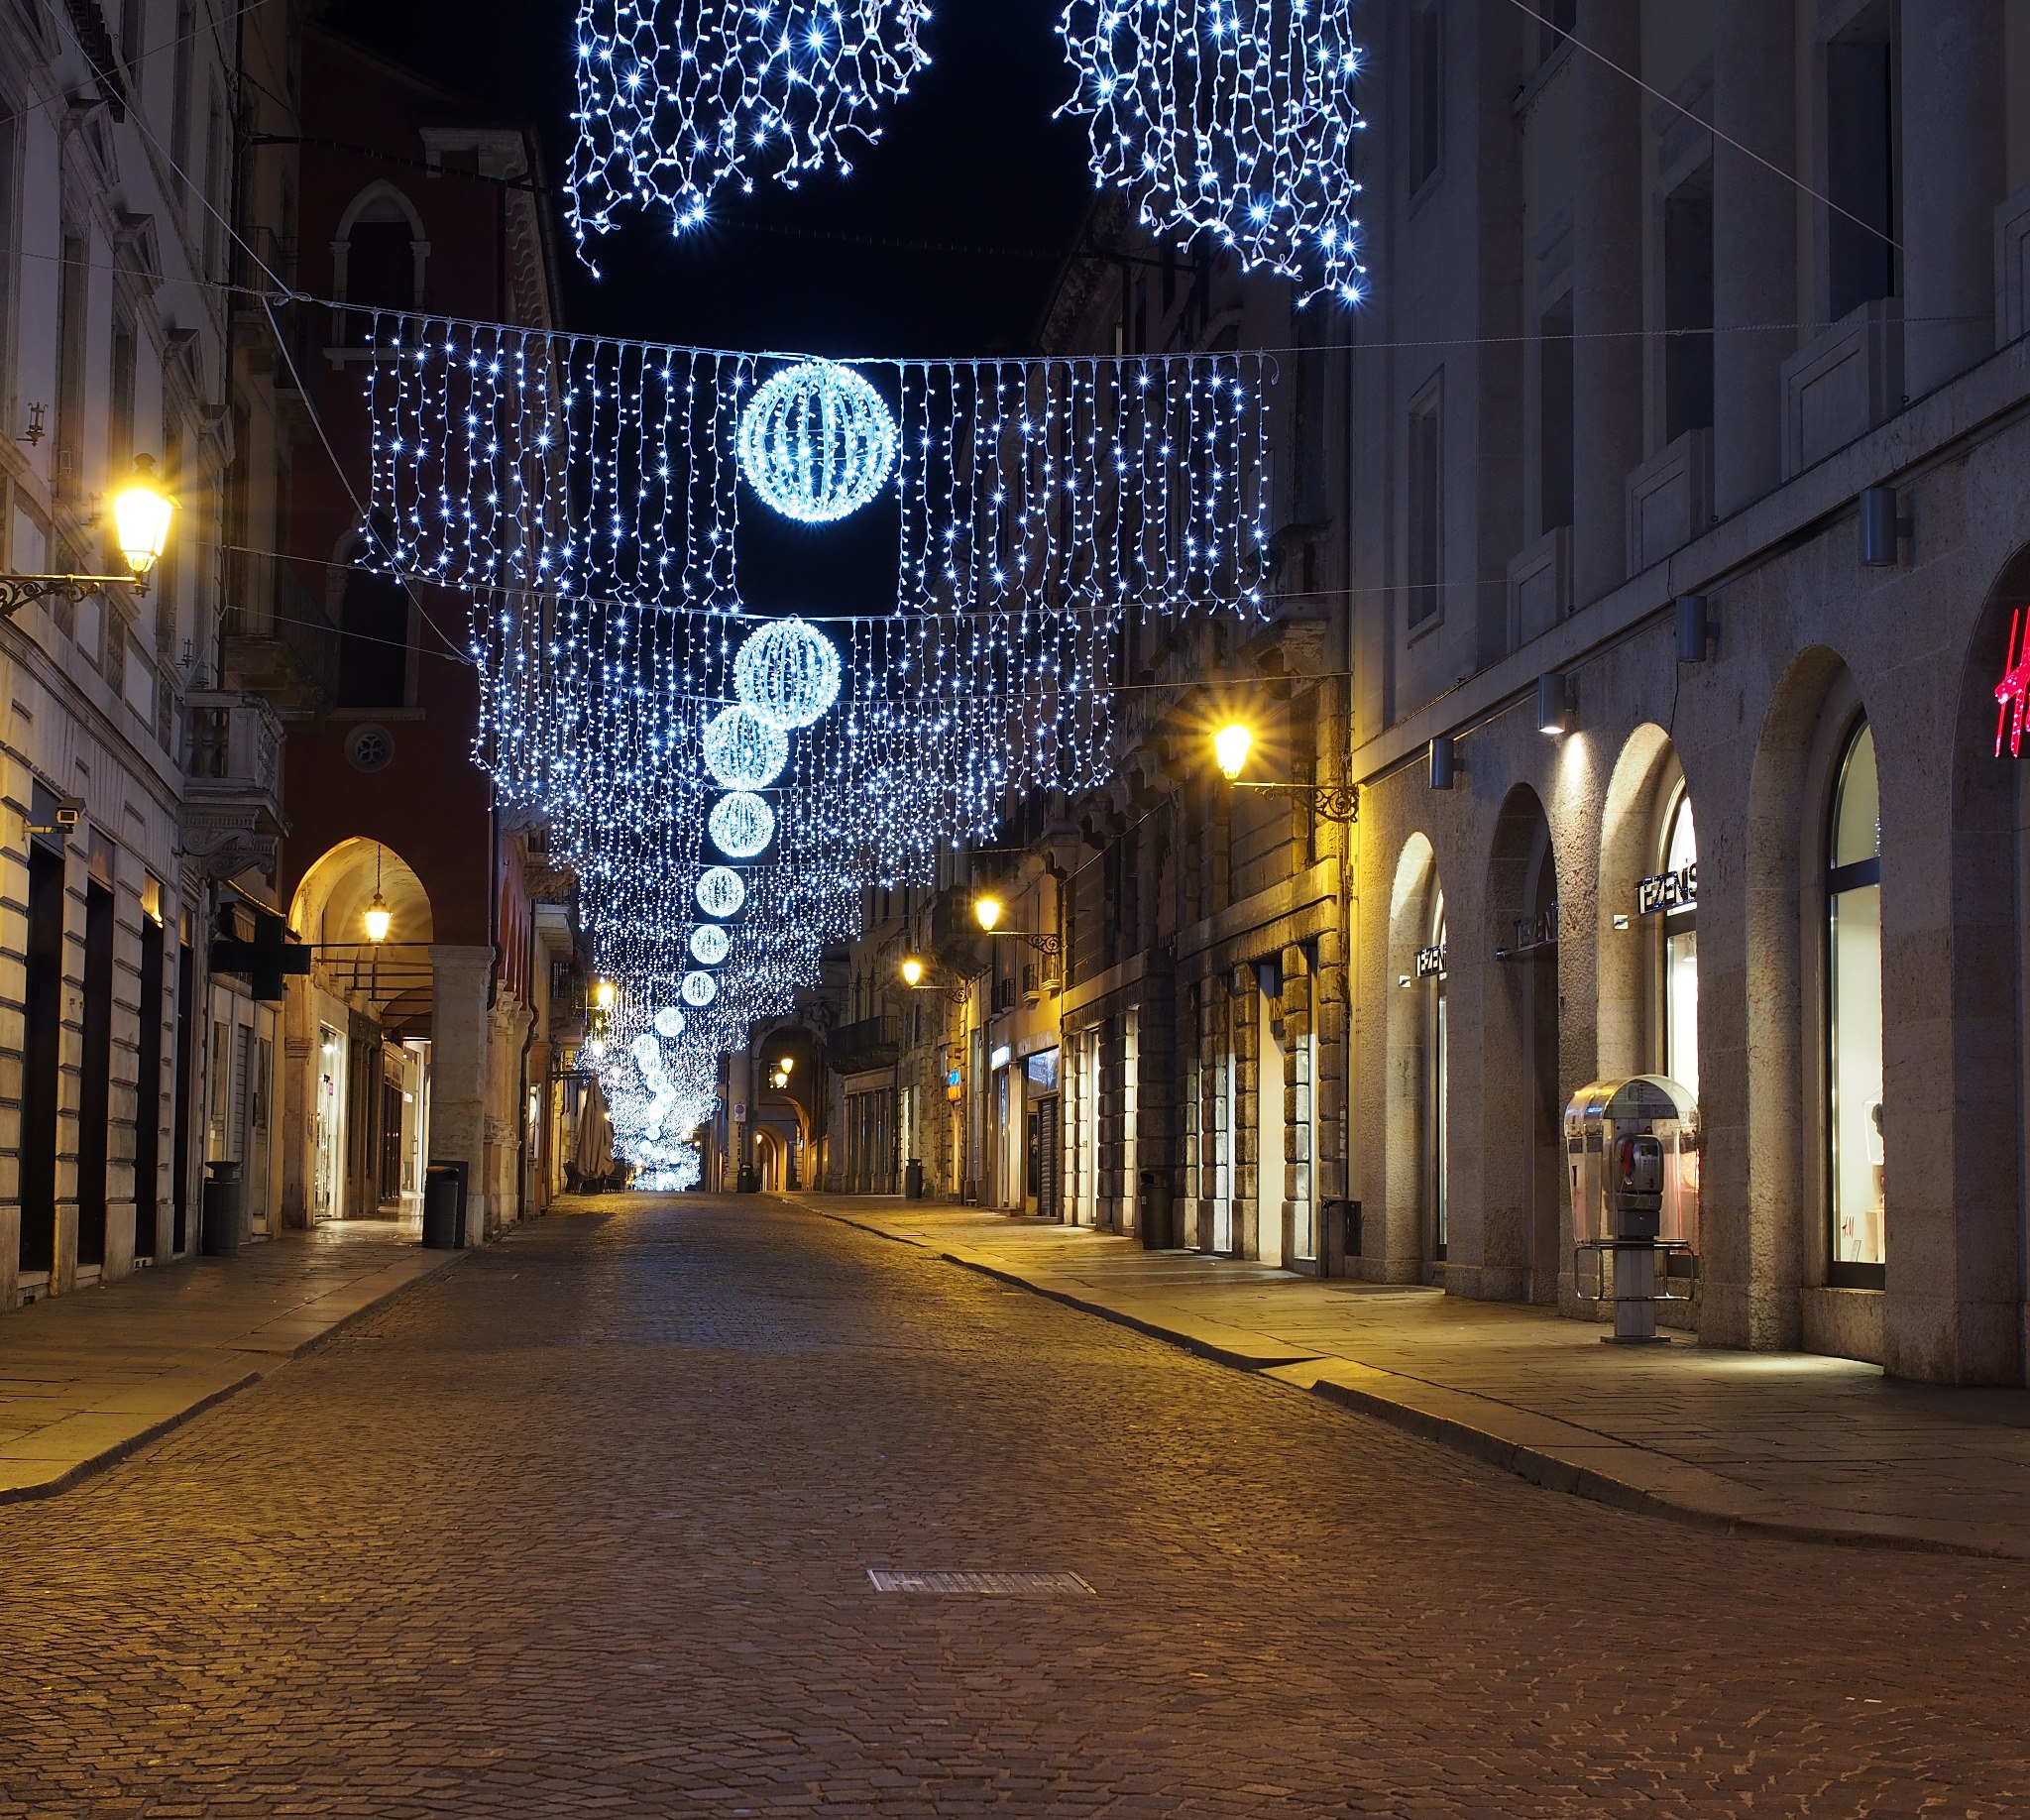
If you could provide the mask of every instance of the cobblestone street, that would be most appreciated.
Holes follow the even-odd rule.
[[[0,1813],[29,1815],[1184,1814],[2003,1816],[2030,1809],[2021,1713],[2030,1600],[2012,1564],[1725,1536],[1545,1492],[1290,1389],[1212,1364],[905,1247],[767,1200],[618,1199],[496,1245],[75,1492],[0,1512],[11,1588],[0,1614]],[[1074,1572],[1092,1593],[1012,1598],[875,1591],[869,1567]]]

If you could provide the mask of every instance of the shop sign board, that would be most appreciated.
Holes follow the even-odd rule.
[[[1636,889],[1638,914],[1645,916],[1687,908],[1696,904],[1698,895],[1697,862],[1693,861],[1679,870],[1657,874],[1639,880]]]
[[[1446,950],[1443,944],[1418,949],[1415,959],[1416,974],[1418,978],[1443,977],[1446,970]]]
[[[2000,757],[2005,741],[2012,757],[2020,757],[2030,709],[2030,623],[2026,623],[2026,609],[2019,608],[2013,613],[2008,643],[2005,652],[2005,670],[1994,691],[1998,706],[1995,756]]]

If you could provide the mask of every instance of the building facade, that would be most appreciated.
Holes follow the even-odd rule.
[[[1275,621],[1133,658],[1115,783],[1084,796],[1019,806],[962,890],[994,889],[1025,931],[1060,930],[1063,961],[1003,942],[936,1033],[935,1054],[963,1053],[965,1169],[927,1172],[926,1191],[1234,1255],[1599,1316],[1564,1114],[1589,1083],[1656,1075],[1696,1106],[1665,1317],[1714,1345],[1824,1350],[1938,1383],[2026,1381],[2026,898],[2019,736],[2030,672],[2020,616],[2030,584],[2030,20],[1978,0],[1545,0],[1536,10],[1409,0],[1372,20],[1368,305],[1336,319],[1294,312],[1278,287],[1166,257],[1103,218],[1086,235],[1122,256],[1070,265],[1045,339],[1055,349],[1283,347]],[[1240,718],[1257,739],[1237,789],[1210,767],[1209,733]],[[893,1154],[940,1154],[921,1122]],[[899,1042],[897,1082],[931,1067]]]

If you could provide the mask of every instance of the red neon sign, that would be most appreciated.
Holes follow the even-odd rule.
[[[2020,757],[2027,725],[2030,721],[2030,624],[2026,624],[2025,610],[2020,608],[2014,611],[2006,653],[2007,667],[1994,692],[1999,706],[1995,754],[2000,757],[2005,739],[2012,757]]]

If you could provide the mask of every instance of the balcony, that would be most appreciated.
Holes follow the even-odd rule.
[[[212,879],[227,879],[251,868],[272,872],[279,839],[288,830],[282,809],[282,760],[283,730],[279,715],[262,696],[222,690],[195,690],[185,697],[187,739],[185,768],[183,848]]]
[[[848,1075],[893,1067],[899,1058],[902,1037],[900,1017],[890,1014],[844,1026],[832,1033],[827,1046],[828,1064],[836,1074]]]

